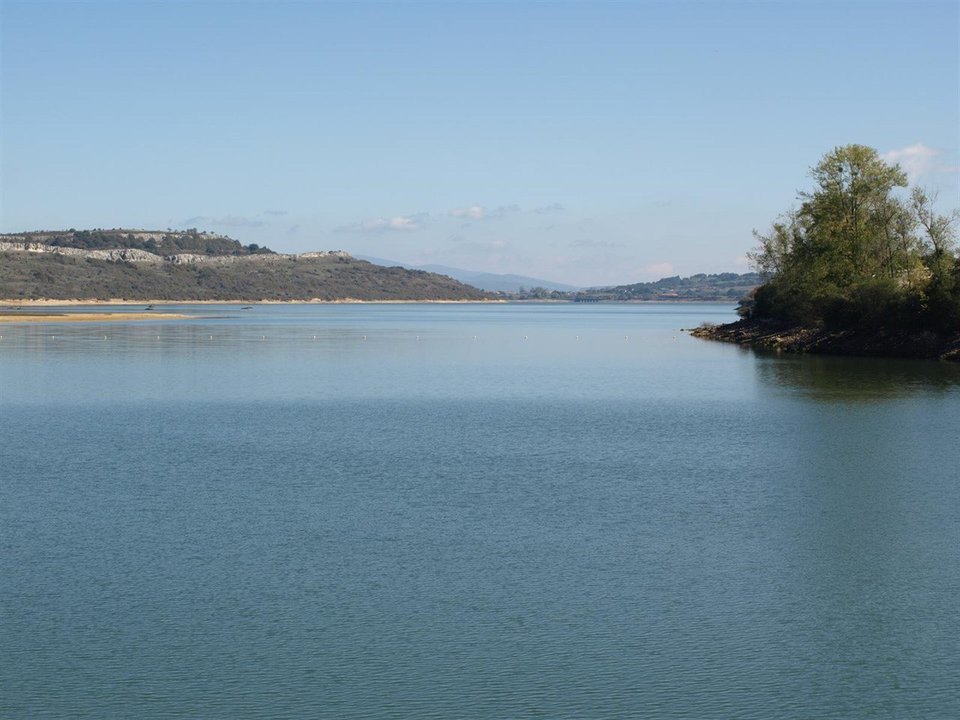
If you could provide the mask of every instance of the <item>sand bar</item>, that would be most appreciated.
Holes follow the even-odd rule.
[[[152,300],[133,301],[125,299],[75,299],[71,300],[53,299],[0,299],[0,313],[4,312],[4,307],[57,307],[80,306],[139,306],[150,305],[165,306],[188,305],[284,305],[327,304],[502,304],[508,301],[500,298],[467,300],[437,299],[390,299],[368,300],[349,298],[329,299],[313,298],[304,300],[266,300],[262,299],[242,300]]]
[[[44,312],[4,312],[0,309],[0,323],[23,322],[85,322],[147,320],[159,320],[182,319],[191,317],[185,314],[144,312],[130,313],[108,312],[99,313],[81,312],[66,312],[62,313]]]

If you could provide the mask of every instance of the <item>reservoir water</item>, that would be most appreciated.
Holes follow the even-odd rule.
[[[732,307],[715,305],[357,305],[188,307],[189,321],[0,325],[0,718],[960,718],[960,367],[941,363],[772,355],[692,338],[679,329],[733,318]]]

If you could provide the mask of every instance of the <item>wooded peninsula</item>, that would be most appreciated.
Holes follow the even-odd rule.
[[[849,145],[832,150],[810,171],[815,184],[813,191],[799,193],[800,208],[782,214],[767,233],[755,233],[758,244],[750,256],[764,282],[739,304],[740,321],[726,325],[704,326],[693,332],[698,337],[769,347],[787,351],[960,360],[960,260],[956,252],[956,211],[947,216],[934,210],[935,199],[920,187],[910,187],[903,169],[885,162],[874,149],[861,145]]]

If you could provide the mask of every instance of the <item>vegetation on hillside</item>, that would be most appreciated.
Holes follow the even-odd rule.
[[[185,253],[209,255],[228,255],[273,254],[271,249],[254,244],[244,245],[230,237],[191,229],[185,230],[148,231],[124,229],[103,229],[55,231],[51,232],[41,231],[17,234],[29,241],[33,240],[54,246],[93,250],[130,248],[142,250],[164,256]],[[0,236],[0,240],[9,238]]]
[[[315,299],[402,300],[481,300],[489,298],[488,294],[444,276],[420,271],[375,266],[349,257],[296,258],[289,256],[273,256],[262,258],[239,258],[236,262],[187,264],[120,262],[44,253],[0,252],[0,298],[8,300],[51,299],[64,300],[85,299],[253,301],[257,300],[290,301]]]
[[[767,234],[756,234],[759,245],[750,256],[765,282],[742,308],[743,316],[808,327],[841,330],[950,334],[960,332],[960,261],[954,249],[956,212],[951,218],[935,212],[932,197],[919,187],[909,188],[905,172],[897,165],[887,164],[874,149],[860,145],[848,145],[829,152],[811,171],[816,188],[799,194],[800,207],[779,217]]]
[[[605,299],[624,300],[662,300],[737,301],[760,284],[760,276],[756,273],[747,273],[741,274],[728,272],[716,274],[696,274],[688,277],[672,276],[652,282],[644,282],[602,289],[593,293]]]
[[[743,273],[696,274],[688,277],[674,276],[650,282],[643,282],[619,286],[594,288],[578,291],[561,291],[538,287],[528,289],[521,287],[519,292],[512,295],[514,299],[529,300],[615,301],[738,301],[759,285],[761,281],[759,274]]]

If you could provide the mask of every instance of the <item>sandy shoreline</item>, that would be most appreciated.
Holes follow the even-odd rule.
[[[334,300],[315,299],[305,300],[142,300],[134,301],[122,299],[101,300],[103,299],[70,300],[40,299],[33,300],[11,299],[0,299],[0,313],[15,308],[94,306],[148,306],[212,305],[235,306],[258,305],[304,305],[327,304],[516,304],[573,304],[573,301],[548,299],[526,300],[493,299],[483,300],[367,300],[345,298]],[[692,304],[733,305],[727,300],[626,300],[604,302],[596,304],[636,305],[665,304]]]
[[[0,299],[0,313],[12,308],[43,307],[99,306],[133,306],[160,305],[164,306],[189,305],[291,305],[318,304],[487,304],[508,302],[502,299],[480,300],[365,300],[348,298],[329,300],[315,298],[308,300],[170,300],[86,299],[59,300],[55,299]]]
[[[174,313],[156,313],[152,312],[134,313],[113,313],[109,312],[97,313],[69,312],[61,313],[39,312],[4,312],[0,307],[0,323],[49,322],[90,322],[111,321],[187,319],[189,315]]]

